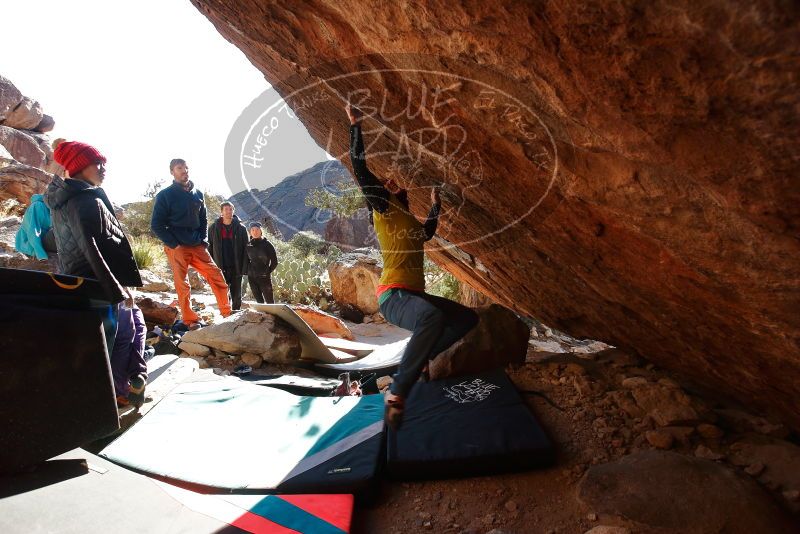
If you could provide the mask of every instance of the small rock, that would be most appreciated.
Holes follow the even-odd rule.
[[[673,426],[669,426],[661,428],[666,432],[670,433],[674,439],[684,445],[690,445],[690,436],[694,433],[695,429],[693,427]]]
[[[376,379],[376,383],[379,390],[383,391],[388,388],[393,381],[392,377],[388,376],[382,376]]]
[[[424,521],[426,520],[430,520],[432,518],[432,514],[430,512],[424,511],[419,513],[419,517]]]
[[[638,406],[643,410],[660,426],[683,425],[696,422],[699,417],[691,404],[691,400],[682,390],[657,384],[649,384],[645,387],[637,387],[632,389],[632,394]]]
[[[627,528],[615,526],[600,525],[595,527],[590,530],[585,532],[584,534],[630,534],[630,532]]]
[[[747,466],[744,470],[747,474],[753,476],[757,476],[764,471],[765,467],[763,463],[758,462]]]
[[[512,500],[510,500],[506,502],[504,506],[506,510],[510,511],[508,512],[513,512],[517,510],[518,506],[516,502]]]
[[[762,417],[757,416],[735,409],[715,409],[716,414],[722,418],[724,425],[738,432],[755,432],[769,436],[783,439],[789,435],[789,429],[780,423],[773,423]]]
[[[245,353],[241,355],[241,363],[249,366],[255,369],[259,368],[263,363],[263,359],[261,355],[250,353]]]
[[[590,513],[587,515],[587,519],[591,521],[597,521],[598,517],[596,513]]]
[[[706,446],[701,444],[696,448],[695,452],[695,456],[702,459],[711,460],[721,460],[725,456],[722,454],[716,453]]]
[[[674,380],[669,378],[663,377],[665,378],[660,378],[657,382],[661,385],[668,387],[676,388],[680,388],[680,385]]]
[[[178,347],[189,355],[202,358],[209,356],[211,353],[211,349],[203,345],[195,343],[185,341],[181,341],[178,345]]]
[[[800,490],[795,489],[793,490],[787,490],[783,492],[783,496],[787,501],[792,502],[796,502],[800,501]]]
[[[632,377],[625,378],[622,382],[622,386],[626,388],[630,389],[646,385],[648,384],[647,378],[636,376]]]
[[[422,525],[423,527],[424,528],[429,530],[432,529],[432,522],[430,521],[424,521]]]
[[[645,436],[648,442],[653,446],[657,448],[666,450],[672,447],[674,440],[673,436],[669,432],[659,429],[654,430],[650,430],[645,433]]]
[[[713,439],[711,440],[720,439],[723,437],[724,433],[720,428],[716,426],[711,424],[704,423],[697,426],[697,431],[700,436],[706,439]]]
[[[494,523],[496,520],[496,514],[491,513],[484,516],[482,520],[484,524],[490,525]]]

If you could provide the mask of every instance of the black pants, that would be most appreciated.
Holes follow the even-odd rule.
[[[241,309],[242,293],[242,275],[237,273],[232,269],[223,269],[223,276],[229,288],[230,297],[232,310],[237,310]]]
[[[412,331],[412,335],[407,345],[389,390],[394,394],[406,397],[412,386],[417,380],[428,361],[449,347],[469,332],[478,322],[479,318],[472,309],[445,298],[425,293],[403,289],[393,289],[391,294],[380,306],[380,310],[387,321],[402,328]]]
[[[270,275],[264,276],[254,276],[248,275],[248,280],[251,291],[253,293],[254,297],[258,303],[274,303],[273,289]]]
[[[51,253],[57,253],[56,243],[53,231],[51,227],[41,238],[42,244],[46,252]]]

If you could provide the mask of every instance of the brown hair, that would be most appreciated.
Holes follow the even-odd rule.
[[[186,162],[184,159],[177,158],[170,160],[170,173],[174,168],[174,167],[181,164],[185,166]]]

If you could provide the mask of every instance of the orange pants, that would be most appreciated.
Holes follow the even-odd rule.
[[[216,298],[217,303],[222,316],[226,317],[231,314],[231,308],[228,296],[228,287],[221,271],[214,262],[204,244],[193,246],[187,246],[181,245],[173,249],[165,247],[165,251],[173,273],[174,283],[181,312],[181,319],[186,325],[199,321],[199,316],[191,309],[190,298],[190,286],[188,282],[188,267],[194,267],[203,278],[209,283]]]

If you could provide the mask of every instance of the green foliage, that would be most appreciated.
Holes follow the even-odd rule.
[[[226,200],[223,196],[214,194],[208,191],[204,191],[203,194],[207,213],[207,217],[209,224],[221,215],[221,210],[220,206],[222,202]]]
[[[130,241],[134,257],[139,268],[149,270],[158,265],[163,265],[167,263],[166,256],[163,249],[163,245],[155,238],[145,235],[139,236],[131,236]]]
[[[460,285],[458,280],[450,273],[440,267],[425,256],[424,264],[426,283],[426,292],[453,300],[458,302],[460,297]]]
[[[305,205],[319,209],[331,211],[334,215],[345,218],[353,215],[361,208],[365,207],[365,202],[363,196],[358,188],[348,180],[341,182],[336,182],[336,192],[332,192],[326,188],[321,188],[310,190],[305,199]]]
[[[341,254],[340,250],[332,245],[325,253],[308,253],[307,248],[295,246],[294,239],[289,242],[282,241],[277,239],[272,242],[276,249],[279,263],[272,275],[273,285],[276,301],[300,304],[314,304],[323,309],[327,309],[332,299],[330,283],[327,273],[327,265]]]
[[[313,254],[322,254],[327,249],[327,245],[321,236],[311,231],[299,231],[289,240],[289,244],[293,247],[303,256],[307,256]]]
[[[125,214],[121,221],[130,235],[134,237],[153,237],[150,227],[153,208],[154,203],[154,199],[148,199],[150,200],[131,203],[125,206]]]

